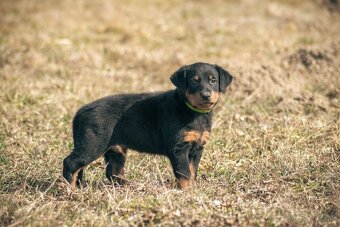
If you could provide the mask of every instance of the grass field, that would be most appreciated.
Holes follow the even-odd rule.
[[[100,0],[96,1],[82,0],[69,1],[1,0],[0,5],[0,221],[0,226],[53,226],[164,225],[168,226],[275,225],[340,225],[340,17],[338,1],[248,0],[178,1]],[[166,158],[129,152],[126,173],[130,183],[122,188],[110,185],[104,174],[105,165],[102,158],[86,168],[86,179],[89,186],[81,190],[72,190],[66,186],[61,177],[62,160],[73,148],[71,125],[74,114],[81,105],[108,94],[174,89],[168,77],[179,67],[197,61],[208,62],[221,65],[234,75],[235,80],[215,109],[213,132],[200,165],[198,181],[195,189],[181,191],[176,189],[171,167]]]

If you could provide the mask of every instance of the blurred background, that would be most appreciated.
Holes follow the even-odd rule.
[[[160,223],[188,225],[253,224],[322,224],[339,224],[339,180],[340,56],[340,9],[338,0],[226,0],[198,1],[160,0],[111,0],[47,0],[0,0],[0,205],[0,224],[8,225],[33,224],[39,225],[82,224],[151,224]],[[198,189],[190,194],[180,194],[173,190],[175,183],[167,160],[160,157],[150,157],[131,153],[127,168],[128,177],[134,183],[116,192],[105,180],[102,159],[88,167],[87,177],[95,186],[70,194],[62,185],[60,174],[62,160],[73,147],[71,126],[72,118],[80,106],[100,97],[117,93],[154,91],[174,89],[168,77],[182,65],[198,61],[221,65],[234,76],[235,80],[216,108],[213,133],[200,167]]]

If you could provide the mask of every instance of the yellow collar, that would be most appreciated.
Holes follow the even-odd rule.
[[[193,106],[189,103],[185,101],[186,106],[191,110],[195,112],[202,113],[209,113],[212,109],[212,108],[207,110],[201,109],[198,108]]]

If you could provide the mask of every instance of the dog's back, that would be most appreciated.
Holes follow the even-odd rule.
[[[83,139],[87,134],[91,134],[98,135],[96,138],[101,139],[102,146],[108,143],[115,127],[115,126],[125,111],[135,104],[135,103],[152,96],[157,95],[156,93],[143,93],[141,94],[124,94],[109,96],[99,99],[91,103],[85,105],[78,110],[73,120],[73,131],[74,145],[75,149],[82,149],[83,143]]]

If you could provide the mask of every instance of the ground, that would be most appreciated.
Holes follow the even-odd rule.
[[[189,226],[252,225],[340,225],[340,30],[340,17],[338,1],[325,0],[229,1],[130,0],[124,1],[54,0],[46,1],[2,0],[0,6],[0,225],[68,226],[147,225]],[[105,177],[103,159],[98,160],[86,169],[87,188],[72,191],[61,179],[62,160],[73,148],[71,124],[75,111],[84,104],[108,94],[174,89],[169,77],[179,66],[200,61],[222,65],[234,76],[235,80],[216,107],[212,135],[201,162],[196,189],[177,191],[169,162],[166,158],[129,152],[126,171],[129,184],[121,188],[110,184]]]

